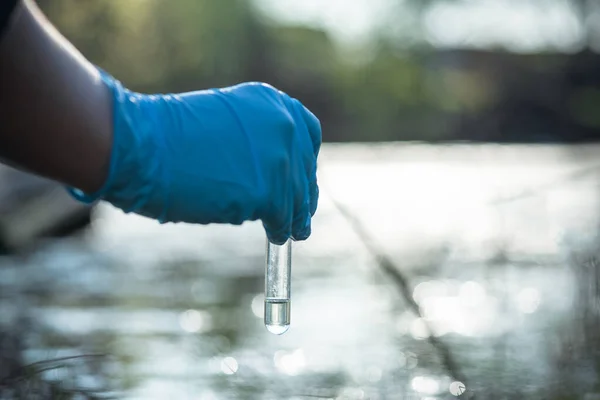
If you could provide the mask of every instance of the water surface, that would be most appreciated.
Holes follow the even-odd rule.
[[[24,360],[32,362],[70,355],[97,353],[108,355],[101,370],[76,373],[78,386],[111,388],[122,399],[444,399],[457,398],[512,399],[600,399],[600,352],[598,257],[600,146],[512,146],[478,145],[433,146],[412,144],[406,145],[324,145],[319,168],[321,199],[310,240],[294,244],[292,272],[292,322],[289,331],[280,337],[269,333],[263,325],[264,237],[260,224],[250,222],[240,227],[218,226],[162,225],[103,205],[96,210],[92,227],[81,236],[41,244],[32,254],[0,260],[0,322],[14,330],[24,318],[31,321],[25,334]],[[357,218],[369,239],[391,260],[407,287],[385,271],[332,198]],[[55,371],[47,379],[62,379]]]

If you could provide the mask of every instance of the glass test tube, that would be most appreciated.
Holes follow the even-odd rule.
[[[271,244],[267,238],[266,253],[265,286],[264,322],[268,331],[274,334],[280,335],[284,333],[288,330],[290,323],[290,298],[291,276],[291,239],[282,245]]]

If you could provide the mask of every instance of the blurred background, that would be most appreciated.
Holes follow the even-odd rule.
[[[600,145],[600,3],[593,0],[90,0],[37,0],[49,19],[85,56],[136,91],[165,93],[226,86],[249,80],[266,81],[304,102],[322,121],[324,143],[319,163],[320,203],[309,241],[294,244],[291,329],[283,336],[270,335],[262,324],[264,233],[258,223],[230,226],[161,225],[102,204],[91,209],[73,202],[57,184],[3,167],[0,174],[0,399],[315,399],[600,399]]]

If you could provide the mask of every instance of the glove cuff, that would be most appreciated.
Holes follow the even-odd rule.
[[[93,193],[85,193],[77,188],[67,187],[67,191],[77,200],[86,204],[91,204],[101,200],[107,201],[127,213],[133,212],[154,218],[162,222],[163,212],[159,195],[160,191],[155,187],[159,180],[160,174],[158,149],[150,139],[151,121],[144,121],[142,108],[143,96],[132,92],[123,87],[121,83],[106,72],[98,68],[103,82],[111,92],[113,103],[112,111],[113,125],[113,139],[108,176],[101,188]],[[138,118],[138,114],[142,114],[142,118]]]

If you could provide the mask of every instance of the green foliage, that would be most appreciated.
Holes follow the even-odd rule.
[[[600,115],[598,112],[598,104],[600,104],[600,90],[593,87],[584,87],[574,91],[569,100],[569,110],[577,121],[583,125],[594,128],[600,128]]]
[[[417,59],[405,55],[399,56],[391,45],[382,43],[367,62],[356,63],[338,50],[325,32],[304,26],[280,26],[264,21],[248,0],[92,0],[88,1],[66,0],[43,0],[38,3],[53,23],[86,57],[124,82],[130,88],[144,92],[176,92],[229,85],[248,80],[267,81],[305,102],[321,119],[328,129],[324,139],[337,140],[364,140],[399,138],[397,127],[401,118],[406,125],[415,119],[426,101],[421,82],[424,73]]]
[[[304,26],[281,26],[265,21],[248,0],[41,0],[39,4],[53,23],[89,59],[121,80],[131,89],[146,92],[177,92],[224,86],[251,80],[266,81],[300,99],[319,116],[324,124],[324,140],[429,140],[444,139],[447,134],[445,119],[458,112],[475,109],[487,105],[486,88],[476,79],[438,71],[427,66],[427,48],[421,47],[421,53],[407,51],[398,40],[384,33],[394,21],[393,16],[382,22],[381,39],[354,55],[339,50],[324,31]],[[430,82],[440,82],[433,87]]]

